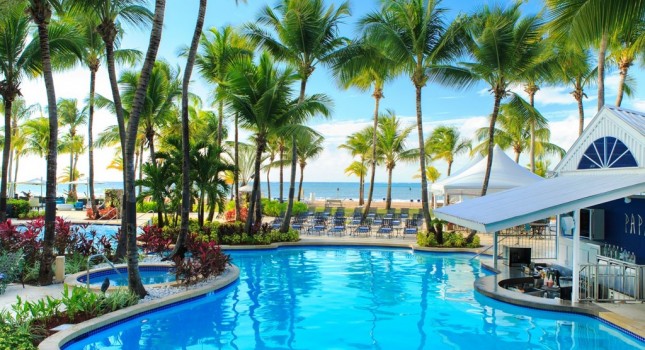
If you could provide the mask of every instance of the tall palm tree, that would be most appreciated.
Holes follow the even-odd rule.
[[[482,191],[482,197],[487,192],[493,158],[494,132],[501,102],[509,93],[508,89],[511,84],[520,83],[526,74],[526,70],[534,66],[541,53],[541,46],[536,43],[540,42],[542,21],[538,16],[521,16],[519,8],[521,4],[519,2],[505,9],[498,7],[485,7],[470,18],[469,22],[473,43],[471,47],[471,53],[475,62],[462,64],[475,76],[489,85],[494,98],[493,110],[490,118],[487,166]]]
[[[609,58],[611,62],[617,66],[619,71],[619,77],[617,97],[615,102],[616,106],[620,107],[622,102],[623,96],[625,92],[625,83],[628,78],[629,68],[632,66],[638,55],[641,55],[645,49],[645,19],[641,18],[639,25],[631,26],[620,32],[616,33],[612,39]]]
[[[20,85],[24,78],[37,76],[44,73],[44,62],[53,63],[55,69],[63,69],[72,64],[73,58],[79,51],[80,44],[73,27],[55,22],[45,27],[48,31],[48,42],[44,44],[49,48],[47,60],[41,58],[40,29],[37,36],[30,40],[31,29],[29,23],[30,17],[24,14],[30,2],[13,2],[0,17],[0,42],[0,94],[4,103],[5,126],[11,125],[13,103],[21,93]],[[2,163],[2,178],[0,182],[0,221],[4,221],[6,217],[6,208],[9,154],[11,147],[11,127],[5,127],[5,132]],[[51,73],[51,63],[47,72]],[[54,61],[49,60],[50,56]]]
[[[451,176],[451,170],[455,157],[470,150],[471,146],[470,140],[460,137],[460,133],[456,127],[443,126],[439,126],[433,130],[425,145],[426,152],[431,158],[433,160],[441,159],[446,161],[448,166],[446,176]]]
[[[283,70],[279,70],[267,54],[263,53],[260,58],[258,64],[254,65],[250,60],[242,60],[233,64],[225,91],[227,100],[233,110],[239,113],[241,125],[254,131],[253,137],[257,148],[254,169],[254,181],[249,208],[249,214],[245,227],[245,232],[250,233],[252,225],[262,218],[253,218],[260,187],[260,164],[267,140],[271,133],[278,131],[292,131],[289,127],[299,124],[316,113],[329,114],[329,99],[323,95],[314,95],[301,101],[293,98],[293,91],[291,85],[298,77],[289,66]]]
[[[364,205],[364,188],[366,172],[362,170],[367,166],[365,164],[370,153],[370,150],[372,150],[371,160],[376,158],[373,151],[376,143],[373,140],[373,134],[372,129],[366,128],[361,131],[353,133],[347,137],[346,143],[339,145],[338,148],[348,150],[354,157],[358,156],[359,158],[358,164],[351,163],[353,164],[345,170],[346,174],[349,170],[353,174],[359,176],[359,206]],[[371,163],[375,163],[374,159]]]
[[[312,160],[318,157],[324,150],[323,144],[325,139],[322,135],[307,133],[303,133],[298,135],[296,140],[297,144],[296,152],[300,169],[300,176],[297,200],[301,202],[301,198],[303,189],[304,171],[308,160]]]
[[[584,127],[584,117],[583,98],[587,98],[585,88],[593,84],[593,80],[596,76],[598,70],[592,65],[589,50],[585,50],[574,44],[568,43],[563,43],[555,49],[555,55],[557,58],[557,64],[552,67],[551,83],[560,84],[564,84],[572,88],[571,94],[577,103],[579,119],[578,128],[578,135],[581,135]]]
[[[50,136],[48,119],[44,117],[38,117],[40,118],[31,119],[25,122],[23,126],[26,140],[26,149],[27,153],[36,155],[39,157],[46,157],[49,151],[48,145]]]
[[[138,248],[136,242],[136,203],[134,159],[134,152],[140,118],[143,111],[146,93],[150,77],[154,66],[161,37],[165,12],[165,0],[156,0],[152,29],[150,35],[150,40],[141,73],[126,131],[126,136],[124,164],[125,180],[124,186],[125,208],[125,226],[122,231],[127,237],[128,286],[130,291],[143,298],[147,293],[142,283],[138,267]]]
[[[60,99],[57,106],[59,113],[59,122],[61,127],[66,126],[68,127],[68,147],[66,147],[70,155],[69,181],[74,181],[76,180],[73,175],[75,170],[74,159],[79,155],[74,153],[78,148],[74,141],[77,141],[77,128],[87,122],[87,108],[80,109],[79,111],[76,99]],[[77,195],[72,190],[72,184],[69,188],[68,196],[75,201]]]
[[[559,37],[563,40],[574,40],[580,45],[598,44],[598,74],[597,78],[598,96],[598,111],[605,103],[604,87],[606,56],[610,38],[619,33],[624,33],[633,30],[636,26],[640,26],[645,15],[645,1],[639,0],[630,1],[614,0],[547,0],[546,4],[551,14],[550,26],[554,35]]]
[[[275,159],[278,154],[278,149],[279,137],[275,137],[270,137],[267,142],[267,146],[265,152],[268,162],[268,163],[265,167],[266,171],[267,191],[267,198],[272,199],[271,193],[270,176],[270,171],[274,164]]]
[[[347,42],[346,38],[339,36],[338,27],[342,20],[350,14],[349,3],[343,2],[337,8],[333,5],[325,7],[322,0],[283,0],[273,9],[267,6],[262,11],[256,23],[246,24],[245,29],[248,36],[261,47],[268,51],[278,60],[286,62],[296,67],[300,80],[300,87],[299,102],[303,102],[305,98],[305,93],[308,80],[318,64],[329,64],[334,53]],[[289,199],[283,222],[284,231],[289,227],[294,198],[296,167],[296,157],[292,157]],[[277,37],[272,36],[270,31],[262,29],[259,25],[267,26]],[[291,147],[296,147],[294,138]]]
[[[388,182],[386,196],[386,202],[385,209],[390,209],[392,198],[391,194],[393,170],[398,162],[402,160],[409,161],[416,159],[416,155],[406,148],[405,142],[407,138],[413,130],[415,126],[403,127],[393,111],[388,110],[386,114],[379,117],[377,140],[377,146],[378,154],[386,168],[388,176]]]
[[[469,81],[470,77],[460,69],[447,65],[463,53],[465,48],[462,21],[460,17],[449,25],[445,24],[444,17],[445,9],[439,7],[440,1],[436,0],[404,0],[398,1],[383,2],[381,11],[368,15],[359,22],[369,39],[383,45],[391,58],[402,66],[403,71],[409,76],[415,88],[416,117],[417,131],[419,141],[420,169],[426,169],[426,159],[424,147],[423,118],[421,106],[422,90],[430,80],[449,85],[460,85]],[[428,232],[434,232],[431,222],[430,211],[428,203],[428,186],[425,172],[421,172],[421,189],[423,214]]]
[[[104,43],[110,86],[115,107],[115,113],[117,121],[123,161],[127,159],[125,155],[126,128],[124,112],[119,91],[116,70],[115,46],[122,23],[131,25],[135,27],[143,27],[149,24],[154,15],[145,7],[147,0],[97,0],[93,1],[77,0],[69,0],[73,9],[87,13],[96,18],[98,22],[96,29]],[[115,255],[115,260],[122,260],[126,253],[126,235],[122,234],[119,238]],[[125,215],[122,219],[122,225],[125,226],[126,220]],[[124,172],[123,180],[125,187],[126,179],[126,173]],[[140,292],[144,288],[137,288]]]
[[[377,42],[371,42],[368,37],[339,50],[335,55],[333,71],[342,87],[347,88],[352,86],[364,91],[373,88],[372,96],[375,101],[373,116],[372,140],[370,187],[368,193],[368,199],[363,211],[363,219],[369,212],[372,200],[375,179],[376,163],[377,132],[380,100],[384,97],[383,90],[385,83],[391,81],[400,73],[402,66],[388,56],[384,46]],[[361,185],[359,205],[363,205],[363,189],[364,179],[361,177]]]
[[[428,165],[426,168],[426,176],[428,180],[432,184],[434,184],[441,176],[441,174],[436,167],[432,166],[433,165]],[[433,192],[431,194],[431,207],[435,208],[435,196]],[[420,172],[419,173],[413,176],[413,178],[419,178],[421,177]],[[448,201],[444,201],[445,204]]]
[[[196,57],[195,62],[202,76],[208,81],[217,84],[216,95],[221,95],[222,83],[225,82],[231,63],[234,61],[244,57],[251,57],[253,49],[249,42],[231,26],[225,26],[221,29],[211,28],[202,36],[199,42],[200,52]],[[223,99],[217,98],[218,112],[217,144],[221,145],[223,134],[224,104]]]
[[[79,155],[85,153],[87,149],[84,136],[82,135],[74,135],[73,137],[68,134],[64,134],[59,141],[59,154],[70,154],[70,164],[67,169],[66,181],[75,181],[79,179],[76,174],[80,173],[77,170]],[[77,184],[70,184],[68,188],[67,200],[70,201],[76,202],[78,198],[77,189]]]

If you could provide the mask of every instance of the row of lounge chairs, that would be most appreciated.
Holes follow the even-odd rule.
[[[293,218],[291,223],[291,227],[300,231],[300,234],[315,235],[321,235],[370,237],[370,236],[391,238],[392,237],[399,237],[416,236],[421,225],[422,218],[417,213],[410,217],[407,211],[399,213],[393,211],[379,216],[376,211],[368,213],[366,219],[362,220],[362,213],[358,207],[351,216],[345,216],[344,210],[337,209],[333,215],[329,212],[311,212],[299,215]],[[282,218],[278,217],[272,222],[272,226],[277,229],[282,223]]]

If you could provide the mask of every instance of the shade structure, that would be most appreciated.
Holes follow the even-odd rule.
[[[17,184],[30,185],[40,186],[40,195],[42,198],[43,192],[43,185],[47,184],[46,183],[46,181],[41,177],[39,178],[34,178],[29,180],[23,181],[19,181],[15,183]]]
[[[89,185],[89,180],[87,177],[83,177],[74,181],[70,181],[58,183],[61,184],[82,185]],[[105,182],[98,181],[94,181],[94,184],[102,184]]]
[[[241,186],[238,190],[239,192],[248,193],[252,192],[253,188],[253,185],[251,184],[246,184],[248,185]]]
[[[514,162],[502,149],[495,145],[493,153],[493,160],[487,193],[492,193],[506,190],[544,180],[544,179],[534,174],[527,169]],[[487,163],[487,157],[483,157],[468,168],[457,172],[456,174],[434,184],[431,187],[432,192],[437,194],[456,195],[479,196],[483,185]]]
[[[589,176],[581,175],[563,176],[536,182],[529,185],[473,199],[457,204],[437,209],[433,212],[438,218],[482,232],[493,232],[551,216],[564,213],[645,192],[645,173],[638,174],[613,174]]]

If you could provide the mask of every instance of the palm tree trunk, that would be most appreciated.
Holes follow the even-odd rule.
[[[138,168],[138,178],[141,183],[143,176],[142,172],[143,160],[144,147],[143,142],[139,145],[139,150],[137,151],[135,160],[135,164],[138,164],[138,166],[135,166],[135,171],[136,173]],[[139,185],[138,193],[142,193],[142,185]]]
[[[220,98],[220,100],[218,104],[218,119],[217,138],[217,146],[221,146],[223,135],[223,102]]]
[[[267,167],[266,177],[267,181],[267,197],[271,200],[270,180],[270,170],[271,166]]]
[[[301,201],[302,198],[301,197],[303,188],[304,172],[305,165],[304,164],[300,164],[300,174],[299,185],[298,196],[297,200],[300,201]]]
[[[489,182],[493,159],[494,139],[494,133],[496,122],[499,112],[499,108],[501,101],[502,97],[502,93],[496,92],[494,102],[494,107],[490,122],[488,140],[488,150],[487,165],[485,174],[484,181],[482,188],[481,196],[485,196],[487,192]]]
[[[124,231],[127,236],[127,250],[128,282],[129,290],[140,297],[144,297],[147,293],[141,281],[138,263],[138,248],[136,242],[136,199],[134,182],[135,178],[134,165],[134,151],[141,112],[142,112],[145,99],[145,94],[151,73],[157,54],[162,32],[165,8],[165,0],[156,0],[153,22],[148,49],[142,70],[140,76],[140,80],[136,90],[131,113],[128,123],[125,152],[124,165],[126,176],[125,189],[124,193],[126,198],[125,207],[126,226]]]
[[[17,181],[17,176],[19,168],[19,161],[20,157],[17,151],[16,153],[14,165],[15,164],[13,171],[14,169],[14,177],[13,184],[15,187],[15,185]],[[15,190],[12,192],[15,193]]]
[[[204,199],[204,195],[205,191],[202,189],[200,189],[198,215],[198,223],[199,227],[203,227],[204,223],[204,206],[205,202]]]
[[[604,106],[605,102],[604,86],[605,74],[605,60],[608,41],[608,34],[603,32],[598,53],[598,107],[598,111]]]
[[[391,194],[392,186],[392,178],[393,168],[388,168],[388,183],[386,197],[386,204],[385,209],[388,210],[391,208],[391,204],[392,198]]]
[[[292,150],[291,171],[289,192],[289,196],[287,206],[287,208],[280,230],[283,233],[288,232],[290,226],[290,222],[292,214],[295,190],[296,167],[297,155],[297,147],[295,135],[292,135]]]
[[[578,106],[579,118],[579,137],[582,133],[584,128],[584,111],[582,99],[582,94],[578,95],[574,95]]]
[[[535,145],[536,139],[535,135],[536,123],[533,117],[530,123],[530,143],[529,147],[530,147],[529,153],[530,163],[530,169],[532,173],[535,173]],[[529,99],[531,107],[534,107],[534,98],[536,91],[531,90],[531,92],[529,95]]]
[[[69,182],[74,181],[73,175],[74,159],[74,154],[73,150],[70,149],[70,153],[69,158],[70,156],[69,163],[70,161],[69,168]],[[72,184],[69,184],[68,187],[68,198],[71,198],[72,190]]]
[[[9,152],[7,172],[7,181],[9,181],[11,177],[13,162],[14,147],[11,145]],[[8,182],[7,186],[8,190],[7,188],[8,193],[7,198],[12,198],[13,196],[13,192],[11,191],[13,186],[10,186]],[[16,137],[14,130],[16,130],[13,125],[11,127],[12,139],[15,139]]]
[[[89,179],[88,177],[89,185],[89,199],[93,218],[98,218],[99,215],[95,197],[94,186],[94,157],[93,134],[94,105],[96,78],[96,70],[92,68],[90,70],[90,89],[89,104],[88,127],[88,143],[89,165]]]
[[[375,101],[374,113],[373,118],[373,128],[372,151],[371,168],[370,181],[370,185],[368,193],[368,197],[362,214],[362,220],[365,220],[369,212],[373,196],[375,176],[376,166],[377,144],[377,136],[378,120],[380,100],[383,96],[382,89],[374,87],[376,88],[372,96],[374,97]]]
[[[280,145],[280,155],[279,176],[279,183],[280,181],[279,190],[279,195],[280,193],[279,202],[283,204],[283,198],[284,198],[283,194],[284,178],[284,163],[283,165],[284,159],[284,145]]]
[[[118,87],[118,80],[116,74],[114,52],[114,38],[108,38],[104,37],[103,39],[105,43],[106,51],[106,57],[108,73],[113,99],[119,132],[121,147],[121,151],[123,166],[123,182],[125,187],[126,182],[125,161],[126,161],[125,152],[125,143],[126,139],[124,114],[120,94]],[[125,257],[127,248],[127,240],[125,232],[126,220],[125,215],[122,214],[121,220],[122,228],[122,232],[119,237],[114,257],[115,261],[121,261]],[[121,201],[122,208],[120,212],[124,213],[123,207],[125,204],[125,191],[124,196]]]
[[[235,114],[235,129],[234,134],[235,132],[234,138],[235,136],[234,145],[234,160],[235,164],[234,177],[235,204],[235,217],[236,221],[241,221],[241,209],[239,191],[239,144],[238,137],[239,139],[238,120],[239,116],[237,112]]]
[[[5,135],[3,150],[2,167],[2,178],[0,182],[0,222],[4,222],[7,217],[7,193],[8,171],[8,167],[11,143],[11,128],[5,127],[4,131]],[[5,106],[5,112],[4,110],[5,118],[4,125],[7,126],[11,124],[11,117],[13,98],[3,95],[3,98]]]
[[[154,130],[152,130],[148,136],[148,142],[150,154],[150,162],[154,165],[156,166],[155,152],[154,141]]]
[[[625,60],[621,60],[619,63],[619,78],[617,95],[615,105],[620,108],[622,102],[624,91],[624,86],[628,71],[629,67],[631,66],[631,62],[626,62]]]
[[[53,246],[55,235],[56,204],[55,200],[56,194],[56,181],[57,159],[58,137],[58,117],[56,103],[55,89],[50,58],[50,52],[48,32],[48,24],[51,17],[51,9],[48,3],[43,0],[36,0],[31,3],[30,11],[34,21],[37,25],[40,49],[43,67],[43,73],[47,95],[49,126],[49,136],[47,160],[45,224],[45,230],[43,241],[42,255],[39,272],[38,281],[40,285],[51,285],[53,278],[53,271],[52,267],[53,259]]]
[[[365,178],[365,174],[364,174],[361,169],[361,173],[359,179],[359,206],[362,206],[364,203],[364,194]],[[364,156],[361,156],[361,168],[363,168],[365,161]]]
[[[426,169],[424,139],[423,132],[421,101],[421,92],[422,86],[418,85],[416,87],[416,118],[418,134],[419,144],[420,168],[421,170],[421,195],[423,215],[427,231],[428,232],[434,232],[434,229],[432,228],[430,212],[428,196],[428,187]]]
[[[255,163],[254,167],[254,171],[253,186],[249,203],[247,219],[245,225],[245,231],[247,234],[251,234],[251,228],[253,224],[254,220],[254,212],[256,204],[260,189],[260,180],[259,176],[260,172],[261,156],[264,151],[264,137],[261,135],[257,137],[257,146]]]
[[[209,211],[207,219],[207,221],[212,222],[214,218],[214,216],[216,204],[214,200],[215,197],[213,193],[212,193],[208,195],[209,203]]]

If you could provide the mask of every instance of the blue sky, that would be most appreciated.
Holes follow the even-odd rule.
[[[334,113],[330,119],[313,119],[310,125],[326,136],[326,150],[320,157],[309,162],[305,170],[305,181],[358,181],[344,175],[344,170],[353,160],[346,151],[336,149],[338,145],[346,141],[346,136],[371,124],[374,102],[370,92],[362,92],[356,89],[340,90],[326,67],[317,67],[308,84],[307,93],[326,93],[334,102]],[[487,116],[491,113],[493,100],[485,85],[481,84],[464,91],[429,84],[423,91],[422,104],[425,136],[437,125],[453,125],[459,128],[463,137],[472,138],[474,130],[487,125]],[[550,120],[553,142],[567,150],[577,138],[577,106],[567,87],[553,87],[543,86],[536,96],[536,107]],[[189,44],[193,31],[198,1],[168,1],[163,35],[158,57],[184,68],[185,62],[176,56],[179,49]],[[262,7],[275,5],[277,1],[249,0],[236,5],[234,0],[210,0],[204,29],[229,25],[236,26],[256,18]],[[415,125],[415,110],[414,89],[409,79],[404,76],[385,86],[381,110],[391,109],[408,125]],[[55,75],[57,97],[85,99],[89,84],[89,73],[80,68],[70,72]],[[356,21],[365,14],[378,9],[378,0],[355,0],[350,2],[352,14],[341,27],[341,34],[350,38],[355,37]],[[441,5],[449,10],[447,14],[448,20],[460,13],[471,13],[485,4],[509,4],[515,1],[455,0],[445,0]],[[147,46],[149,32],[132,28],[128,30],[122,44],[122,48],[134,48],[145,51]],[[42,79],[23,83],[23,93],[28,102],[45,104],[46,99]],[[101,150],[96,165],[99,180],[117,180],[122,176],[118,172],[104,169],[114,154],[114,150]],[[418,164],[398,164],[394,170],[394,182],[411,182],[418,171]],[[206,85],[195,70],[191,89],[209,103],[212,86]],[[610,69],[607,76],[606,89],[606,104],[613,104],[616,95],[617,71]],[[596,91],[593,86],[586,91],[589,98],[585,100],[585,114],[587,123],[596,112]],[[640,110],[645,110],[645,99],[637,87],[635,97],[623,99],[623,107]],[[26,161],[21,164],[34,164],[28,169],[23,165],[18,179],[32,178],[33,170],[40,169],[45,173],[45,160],[38,160],[31,163]],[[97,91],[111,98],[105,66],[99,71]],[[105,112],[98,112],[95,133],[116,122],[112,116]],[[536,14],[542,7],[542,1],[530,0],[521,5],[525,14]],[[643,71],[641,65],[634,65],[632,69],[639,81],[643,79]],[[418,140],[415,131],[407,144],[409,148],[418,147]],[[383,182],[387,179],[385,169],[378,169],[376,181]],[[453,166],[454,171],[467,162],[467,156],[461,156]],[[87,162],[85,157],[79,162],[80,172],[87,174]],[[446,168],[444,161],[435,161],[434,165],[444,174]],[[62,156],[59,160],[59,170],[68,165]],[[514,87],[515,92],[523,93],[521,87]],[[528,161],[524,155],[520,162],[525,165]],[[552,163],[552,168],[557,162],[556,158]],[[335,0],[326,3],[341,3]]]

